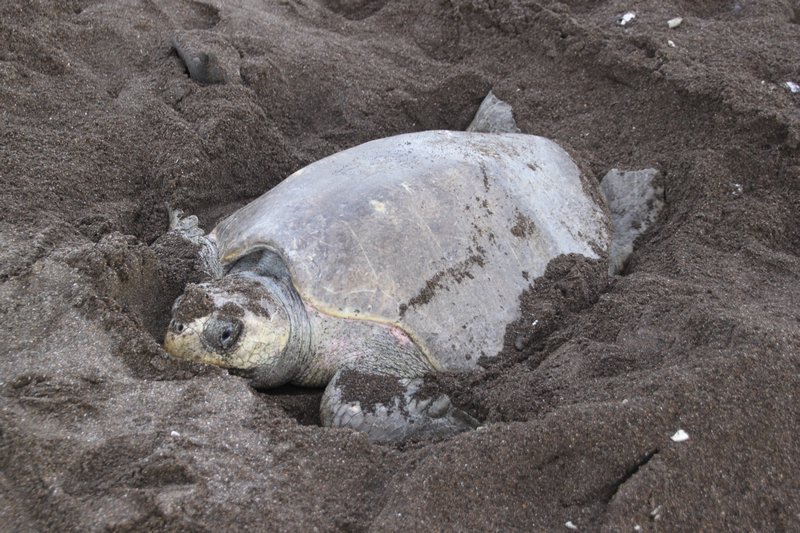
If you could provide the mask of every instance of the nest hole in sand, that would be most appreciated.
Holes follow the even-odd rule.
[[[295,419],[300,425],[311,426],[322,426],[320,415],[320,405],[324,389],[303,387],[292,385],[285,385],[280,387],[267,390],[258,390],[259,394],[265,401],[269,401],[281,407],[288,417]]]

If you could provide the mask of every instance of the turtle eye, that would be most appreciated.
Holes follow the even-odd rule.
[[[234,330],[233,326],[226,326],[220,335],[219,342],[220,346],[224,349],[228,349],[235,340],[234,334]]]
[[[243,326],[241,320],[234,318],[211,318],[207,323],[204,329],[203,335],[209,344],[218,351],[226,351],[230,349],[234,346],[240,335]]]
[[[184,331],[185,327],[186,326],[182,323],[173,319],[170,324],[170,329],[172,329],[175,333],[180,334]]]

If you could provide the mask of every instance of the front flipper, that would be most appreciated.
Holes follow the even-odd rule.
[[[173,236],[196,247],[196,267],[207,279],[214,279],[222,277],[223,269],[219,261],[216,243],[206,236],[205,232],[199,226],[199,222],[196,216],[192,215],[184,217],[181,210],[173,210],[167,207],[169,214],[169,231],[162,239]]]
[[[395,442],[410,438],[446,437],[478,427],[480,422],[468,414],[452,405],[447,395],[441,394],[428,395],[421,391],[424,380],[420,378],[401,378],[364,373],[354,370],[344,369],[337,372],[327,386],[321,402],[321,416],[324,427],[346,427],[367,433],[370,442]]]

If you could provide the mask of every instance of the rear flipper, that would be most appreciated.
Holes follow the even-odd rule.
[[[634,241],[653,223],[664,204],[664,190],[654,184],[659,172],[653,168],[633,171],[622,171],[612,168],[601,181],[601,189],[609,207],[613,226],[613,235],[609,256],[609,274],[614,275],[622,272],[633,250]],[[484,99],[467,131],[486,133],[520,133],[513,117],[513,110],[509,104],[499,99],[490,91]]]
[[[601,189],[607,201],[613,226],[613,235],[609,257],[609,274],[614,275],[622,272],[633,250],[634,241],[656,220],[658,214],[664,205],[664,190],[654,184],[659,172],[651,168],[634,171],[622,171],[615,169],[610,170],[601,181]]]
[[[473,120],[466,131],[470,132],[487,133],[520,133],[520,129],[518,128],[514,119],[512,107],[507,103],[499,99],[490,91],[482,102]]]
[[[233,46],[213,32],[198,30],[179,31],[174,35],[172,44],[179,57],[183,62],[191,79],[203,84],[220,84],[240,81],[238,52]]]
[[[453,406],[449,398],[443,394],[426,394],[422,389],[424,378],[400,378],[370,374],[344,368],[336,373],[326,388],[321,405],[321,416],[324,427],[346,427],[367,433],[370,442],[394,442],[411,438],[446,437],[478,427],[480,422],[465,412]]]

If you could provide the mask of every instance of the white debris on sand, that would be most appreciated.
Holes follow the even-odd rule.
[[[681,25],[683,21],[683,18],[679,17],[675,17],[667,21],[667,24],[670,29],[674,29]]]
[[[689,439],[689,437],[688,433],[681,429],[679,429],[671,436],[671,440],[675,442],[683,442]]]
[[[568,521],[565,523],[565,527],[571,530],[578,530],[578,528],[572,521]]]
[[[174,430],[170,433],[171,436],[176,438],[181,436],[179,432]]]
[[[792,81],[786,81],[783,85],[788,91],[794,94],[800,93],[800,85]]]
[[[636,16],[635,12],[630,11],[625,13],[618,16],[617,19],[617,24],[621,26],[625,26],[631,22]]]

